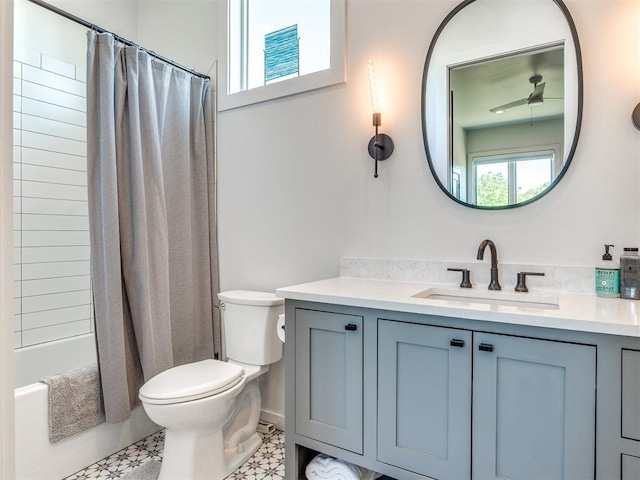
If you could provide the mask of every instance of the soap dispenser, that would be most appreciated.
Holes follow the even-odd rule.
[[[614,261],[609,251],[614,245],[604,244],[605,252],[602,257],[602,261],[595,269],[595,291],[597,296],[614,298],[620,296],[620,288],[619,265]]]

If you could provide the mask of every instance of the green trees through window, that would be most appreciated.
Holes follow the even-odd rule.
[[[550,152],[545,154],[535,153],[512,155],[508,157],[479,158],[473,159],[473,166],[475,179],[473,196],[475,197],[475,204],[481,206],[495,207],[511,205],[525,202],[544,192],[551,183],[553,178],[554,154]]]
[[[478,179],[477,192],[477,205],[484,206],[500,206],[509,205],[509,192],[508,181],[505,177],[502,172],[489,172],[484,174]],[[523,191],[520,186],[517,195],[517,203],[521,203],[535,197],[546,190],[551,183],[548,181],[536,187]]]

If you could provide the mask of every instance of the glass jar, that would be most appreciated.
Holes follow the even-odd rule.
[[[628,299],[640,299],[640,256],[638,253],[638,248],[624,248],[624,252],[620,259],[620,297]]]

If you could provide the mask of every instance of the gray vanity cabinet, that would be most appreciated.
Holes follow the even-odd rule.
[[[473,477],[481,479],[515,478],[564,479],[585,479],[594,478],[595,451],[596,387],[596,347],[590,346],[474,332],[473,415],[472,429],[473,435]]]
[[[378,411],[377,460],[420,474],[426,473],[433,478],[470,478],[471,370],[472,333],[468,331],[384,320],[378,320]]]
[[[382,473],[396,480],[451,479],[594,479],[617,478],[639,480],[640,451],[634,439],[620,443],[620,420],[624,413],[627,435],[637,437],[640,415],[638,406],[640,349],[624,350],[621,362],[621,344],[635,346],[637,342],[597,335],[539,329],[434,316],[287,300],[286,389],[287,479],[304,479],[304,468],[318,451]],[[613,376],[596,392],[596,349],[599,368]],[[625,397],[626,407],[619,407]]]
[[[581,479],[593,478],[595,461],[596,349],[590,346],[384,320],[378,320],[378,460],[420,474],[435,478],[470,478],[487,480],[492,478]]]
[[[362,413],[363,391],[363,318],[359,316],[303,309],[296,309],[295,342],[296,385],[295,398],[296,405],[295,426],[296,433],[361,455],[363,446]]]

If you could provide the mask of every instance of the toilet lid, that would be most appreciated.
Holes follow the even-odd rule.
[[[221,292],[217,295],[220,301],[234,304],[256,306],[275,306],[284,304],[284,298],[278,298],[275,294],[268,292],[262,292],[239,290],[230,291]]]
[[[214,395],[225,391],[238,384],[242,379],[244,371],[240,366],[212,359],[208,359],[171,368],[153,377],[140,388],[139,395],[140,399],[148,403],[159,404],[166,404],[190,401]]]

